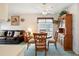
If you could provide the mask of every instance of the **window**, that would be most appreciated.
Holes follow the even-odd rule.
[[[38,27],[38,32],[47,32],[47,36],[50,37],[54,36],[53,35],[53,18],[45,18],[41,19],[43,18],[39,18],[37,19]]]

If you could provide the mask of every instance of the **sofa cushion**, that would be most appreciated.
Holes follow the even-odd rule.
[[[0,39],[5,39],[7,37],[0,37]]]
[[[4,35],[7,36],[13,37],[14,33],[14,31],[8,30],[6,31],[5,31]]]
[[[0,30],[0,37],[3,37],[4,36],[4,32],[6,31]]]
[[[12,37],[16,37],[20,35],[20,32],[15,31],[14,36]]]

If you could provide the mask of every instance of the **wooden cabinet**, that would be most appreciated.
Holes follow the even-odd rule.
[[[64,33],[64,40],[63,43],[64,43],[63,46],[65,51],[69,51],[69,50],[72,50],[72,41],[74,41],[72,40],[72,14],[67,14],[60,17],[59,21],[60,20],[60,23],[59,26],[62,25],[62,23],[64,23],[64,26],[63,27],[59,27],[59,33],[61,33],[61,34]],[[63,20],[64,22],[62,22]],[[65,29],[63,30],[63,29]],[[61,23],[62,22],[62,23]]]

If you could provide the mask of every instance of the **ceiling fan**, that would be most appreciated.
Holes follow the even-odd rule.
[[[52,7],[46,3],[42,3],[42,7],[43,11],[42,9],[42,15],[47,15],[50,10],[51,12],[52,8]]]

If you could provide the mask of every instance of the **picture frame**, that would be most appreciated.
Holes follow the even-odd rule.
[[[18,16],[11,16],[11,25],[19,25],[20,23],[20,17]]]

